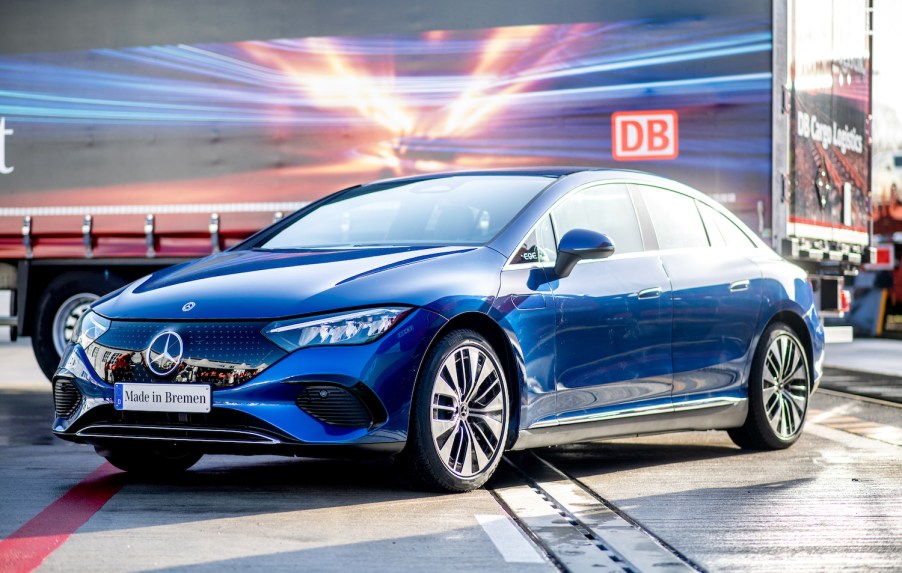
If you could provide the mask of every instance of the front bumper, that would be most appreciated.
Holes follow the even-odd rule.
[[[388,453],[399,451],[406,442],[413,389],[419,366],[432,340],[447,320],[426,309],[416,309],[391,331],[375,342],[354,346],[326,346],[306,348],[284,356],[245,383],[236,386],[213,388],[211,410],[208,414],[156,412],[118,411],[113,406],[114,385],[100,378],[82,347],[71,343],[53,380],[57,413],[52,430],[60,438],[79,443],[101,444],[163,441],[188,445],[206,453],[314,455],[346,452],[350,449]],[[326,398],[320,403],[316,396],[325,389]],[[166,325],[178,332],[179,325]]]

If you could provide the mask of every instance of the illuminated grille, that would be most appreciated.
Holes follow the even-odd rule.
[[[71,416],[79,406],[81,399],[81,394],[72,381],[65,379],[56,379],[53,385],[53,394],[55,410],[56,415],[61,418],[67,418]]]
[[[236,386],[246,382],[287,354],[260,334],[266,323],[248,322],[224,323],[220,322],[178,323],[114,321],[109,330],[85,350],[97,374],[107,383],[124,382],[159,382],[204,383],[219,388]],[[155,376],[147,367],[144,354],[155,337],[168,330],[178,333],[184,344],[183,356],[178,366],[171,375],[164,377]]]
[[[303,388],[296,398],[297,406],[314,418],[324,423],[341,427],[356,427],[360,428],[369,427],[373,421],[371,414],[367,408],[353,393],[342,387],[329,385],[310,385]]]

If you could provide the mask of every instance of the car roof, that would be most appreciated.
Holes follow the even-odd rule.
[[[364,186],[388,183],[423,181],[458,176],[529,176],[559,178],[574,173],[592,171],[602,171],[607,169],[588,167],[570,167],[550,166],[544,167],[508,168],[449,171],[382,179],[365,183]]]

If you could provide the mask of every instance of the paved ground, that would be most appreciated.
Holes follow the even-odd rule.
[[[829,344],[825,356],[825,365],[830,367],[902,377],[902,340],[890,339],[878,339],[858,338],[853,343]]]
[[[50,388],[34,365],[26,344],[0,345],[0,445],[0,571],[31,570],[8,557],[39,549],[46,556],[38,571],[213,571],[247,569],[323,571],[669,571],[697,569],[713,571],[902,571],[902,408],[826,393],[815,395],[804,437],[793,447],[782,452],[748,453],[737,449],[722,432],[698,432],[542,449],[512,456],[486,489],[463,495],[433,495],[409,491],[396,481],[387,462],[210,456],[183,477],[163,482],[135,480],[111,469],[88,447],[64,443],[50,436]]]

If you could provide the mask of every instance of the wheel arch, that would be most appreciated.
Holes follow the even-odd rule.
[[[773,324],[779,322],[788,326],[800,340],[806,353],[806,364],[809,374],[809,391],[813,391],[815,382],[814,350],[811,335],[807,325],[801,315],[790,310],[784,309],[774,314],[764,326],[765,330]]]
[[[467,329],[475,331],[486,338],[501,360],[508,388],[510,406],[510,421],[506,440],[505,449],[511,447],[516,440],[518,435],[520,413],[521,379],[520,370],[510,341],[502,326],[485,314],[478,312],[465,312],[452,318],[436,333],[423,356],[424,361],[435,346],[446,334],[455,330]]]

